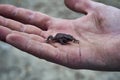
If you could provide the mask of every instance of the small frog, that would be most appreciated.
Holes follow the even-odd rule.
[[[72,36],[68,34],[61,33],[57,33],[54,37],[52,35],[48,36],[48,37],[46,41],[47,43],[56,42],[61,43],[59,44],[65,45],[69,43],[67,42],[71,42],[71,41],[75,43],[79,43],[79,41],[77,40]]]

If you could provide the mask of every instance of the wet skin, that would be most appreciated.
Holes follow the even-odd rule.
[[[69,43],[67,42],[71,42],[71,41],[75,43],[79,43],[79,41],[77,40],[72,36],[68,34],[61,33],[57,33],[54,37],[52,35],[48,36],[48,37],[46,41],[47,43],[56,42],[61,43],[59,44],[65,45]]]

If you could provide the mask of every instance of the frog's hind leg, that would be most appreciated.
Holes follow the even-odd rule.
[[[63,39],[65,40],[62,39],[59,39],[59,43],[63,45],[66,45],[67,44],[67,40]]]

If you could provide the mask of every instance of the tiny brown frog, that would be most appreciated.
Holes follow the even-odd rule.
[[[54,37],[52,35],[48,36],[47,40],[46,41],[47,43],[56,42],[60,43],[60,44],[64,45],[68,44],[68,42],[80,43],[79,42],[78,40],[77,40],[72,36],[68,34],[61,33],[57,33]]]

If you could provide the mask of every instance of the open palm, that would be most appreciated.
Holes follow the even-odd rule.
[[[35,12],[21,8],[17,8],[13,6],[9,5],[0,5],[0,16],[1,14],[0,21],[0,26],[1,24],[0,31],[1,33],[0,38],[1,40],[10,44],[22,50],[40,58],[59,64],[72,68],[83,69],[105,70],[119,70],[119,64],[120,58],[119,60],[120,52],[120,32],[119,34],[120,28],[119,29],[120,22],[120,10],[116,8],[99,3],[88,0],[65,0],[65,2],[66,6],[75,11],[80,12],[86,14],[86,15],[80,18],[74,20],[70,20],[54,18],[38,12]],[[75,37],[75,39],[79,40],[79,44],[74,43],[70,42],[70,43],[66,45],[62,45],[59,43],[46,43],[46,40],[49,35],[55,35],[58,33],[64,33],[69,34]]]

